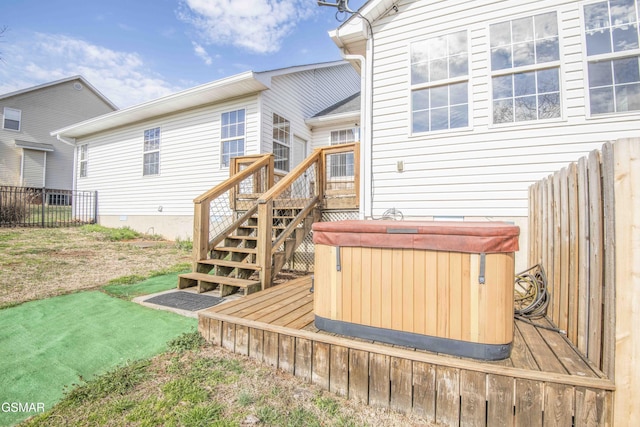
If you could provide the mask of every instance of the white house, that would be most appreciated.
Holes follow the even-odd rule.
[[[58,137],[77,146],[76,189],[98,190],[98,223],[113,227],[127,226],[142,232],[160,234],[168,238],[191,236],[193,228],[193,198],[228,178],[229,159],[233,156],[274,152],[276,169],[286,172],[303,159],[313,147],[331,144],[331,129],[353,132],[360,117],[357,112],[351,114],[346,122],[343,114],[325,110],[360,92],[360,76],[345,60],[327,63],[299,66],[263,72],[247,72],[212,82],[165,97],[81,122],[53,132]],[[324,135],[315,138],[313,129],[321,121]],[[313,118],[323,111],[322,118]]]
[[[0,185],[18,186],[70,190],[73,182],[74,148],[50,135],[52,130],[113,111],[118,108],[81,76],[74,76],[21,90],[0,95]]]
[[[529,185],[611,140],[640,135],[640,47],[638,30],[640,7],[637,0],[620,1],[518,0],[493,1],[421,0],[371,0],[329,35],[363,76],[362,146],[361,165],[361,217],[375,218],[392,208],[407,218],[489,219],[514,221],[522,227],[521,247],[526,248],[527,193]]]

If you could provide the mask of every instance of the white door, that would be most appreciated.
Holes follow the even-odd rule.
[[[306,158],[307,145],[307,141],[297,136],[294,136],[293,149],[292,162],[290,171],[292,170]]]
[[[294,135],[291,171],[307,157],[307,141],[299,137]],[[294,197],[306,198],[310,196],[310,186],[308,177],[308,173],[305,173],[294,183],[292,188]]]

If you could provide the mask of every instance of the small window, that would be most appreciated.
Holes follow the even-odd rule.
[[[493,124],[560,118],[561,114],[560,79],[560,58],[558,28],[556,12],[551,12],[490,25],[490,34],[492,86]]]
[[[21,127],[21,110],[4,107],[4,113],[3,128],[9,130],[19,131]]]
[[[291,137],[290,122],[277,114],[273,114],[273,152],[275,156],[274,163],[275,170],[276,169],[284,171],[289,171],[290,167],[290,159]]]
[[[81,177],[87,177],[87,172],[88,148],[87,144],[84,144],[79,146],[79,170],[80,168],[79,175]]]
[[[143,167],[143,175],[159,175],[160,155],[160,127],[156,128],[150,129],[144,131],[144,144]]]
[[[340,153],[330,155],[328,159],[330,174],[331,177],[343,177],[354,176],[354,153]],[[337,145],[351,143],[355,142],[359,140],[359,128],[353,128],[349,129],[331,131],[331,145]]]
[[[640,39],[638,31],[639,21],[637,0],[608,0],[584,5],[585,40],[586,44],[590,114],[596,115],[640,110]]]
[[[221,149],[222,147],[221,164],[224,167],[228,167],[230,163],[231,158],[244,155],[245,141],[245,109],[222,113],[221,120]]]

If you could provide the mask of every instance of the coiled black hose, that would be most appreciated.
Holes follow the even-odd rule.
[[[517,317],[533,319],[545,316],[549,300],[549,295],[547,291],[547,279],[542,265],[538,264],[516,275],[515,282],[514,302],[515,304],[514,312]]]

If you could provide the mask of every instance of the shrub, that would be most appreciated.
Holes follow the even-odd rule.
[[[9,203],[3,202],[5,203],[0,204],[0,223],[12,225],[17,224],[23,223],[27,217],[29,212],[26,204],[20,204],[13,202],[9,201]]]

